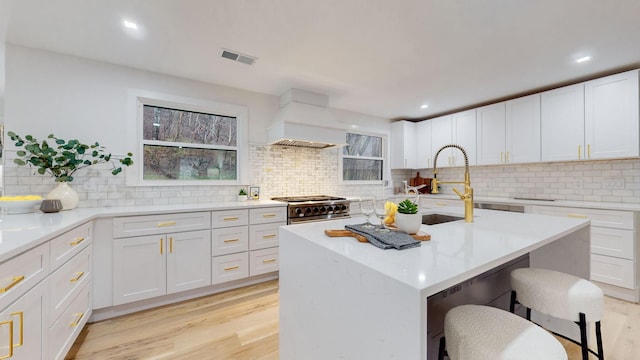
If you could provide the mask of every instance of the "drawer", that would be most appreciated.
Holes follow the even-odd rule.
[[[600,227],[591,227],[591,253],[633,260],[634,256],[634,232],[630,230],[624,230]]]
[[[266,208],[258,208],[250,209],[250,224],[260,224],[278,222],[282,222],[286,223],[287,219],[287,207],[270,207]]]
[[[437,199],[421,197],[420,196],[418,205],[421,207],[431,208],[446,207],[464,207],[464,202],[460,200],[456,199]],[[413,201],[416,195],[410,195],[406,197]]]
[[[212,256],[216,256],[248,251],[249,244],[249,231],[247,226],[240,226],[238,227],[233,227],[212,229]]]
[[[635,288],[634,268],[632,260],[623,259],[593,254],[591,256],[591,280],[631,289]]]
[[[211,228],[211,218],[209,212],[194,212],[190,213],[183,213],[119,217],[113,218],[113,237],[118,238],[148,235],[162,234],[185,231],[200,230],[205,230]]]
[[[282,225],[286,225],[286,221],[285,223],[262,224],[258,225],[250,225],[249,248],[251,250],[255,250],[273,247],[277,247],[279,244],[279,227]]]
[[[213,257],[212,262],[212,284],[217,284],[226,282],[245,278],[249,276],[249,271],[248,252]]]
[[[90,243],[92,239],[92,227],[90,222],[73,229],[57,237],[50,241],[50,257],[51,269],[55,269],[71,258],[83,249],[86,245]]]
[[[92,246],[88,246],[79,254],[66,263],[51,275],[49,280],[50,284],[50,323],[52,323],[60,316],[62,312],[78,294],[78,293],[86,284],[91,282],[92,273],[91,268]]]
[[[277,271],[279,270],[279,248],[275,247],[277,248],[273,248],[251,251],[249,255],[250,267],[250,276],[253,276],[267,273]]]
[[[624,229],[633,230],[633,212],[627,211],[591,209],[546,206],[533,206],[533,213],[560,216],[579,218],[590,219],[592,227],[603,227]]]
[[[87,284],[78,295],[64,311],[59,318],[49,329],[49,354],[53,355],[50,359],[64,359],[66,354],[69,350],[78,336],[83,327],[86,323],[91,314],[90,301],[90,293],[91,285]]]
[[[49,244],[46,243],[10,259],[0,264],[0,310],[4,308],[25,293],[48,275],[49,271]]]
[[[236,210],[211,211],[211,227],[214,228],[248,225],[249,221],[249,211],[246,209],[240,209]]]

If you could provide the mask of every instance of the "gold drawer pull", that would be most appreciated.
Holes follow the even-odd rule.
[[[70,244],[71,246],[75,246],[79,244],[85,240],[85,238],[83,237],[77,237],[75,241],[71,241]]]
[[[578,145],[578,159],[581,159],[582,157],[582,146],[580,145]]]
[[[276,216],[276,214],[271,213],[269,214],[263,214],[262,216],[265,218],[272,218]]]
[[[235,216],[237,217],[226,217],[222,219],[225,221],[234,221],[239,220],[239,217]]]
[[[585,219],[589,217],[587,215],[575,214],[568,214],[567,216],[571,218],[576,218]]]
[[[239,241],[239,238],[235,238],[233,239],[229,239],[222,241],[225,243],[230,243]]]
[[[437,206],[447,206],[447,203],[441,202],[436,203]]]
[[[7,325],[8,325],[9,329],[8,334],[8,341],[9,339],[8,346],[8,353],[5,355],[0,356],[0,359],[7,359],[13,357],[13,350],[14,346],[13,341],[13,320],[7,320],[9,321],[0,322],[0,326]]]
[[[24,280],[25,276],[23,275],[21,276],[19,276],[13,277],[12,281],[9,285],[4,288],[2,288],[0,289],[0,293],[2,293],[6,292],[19,283]]]
[[[164,252],[164,248],[163,243],[164,245],[164,239],[162,238],[160,238],[160,254],[163,254]]]
[[[19,333],[19,340],[17,344],[13,344],[13,347],[19,347],[23,345],[24,341],[24,312],[14,312],[9,315],[11,316],[19,316],[19,324],[20,328]]]
[[[270,258],[272,259],[266,259],[262,261],[262,262],[266,264],[268,263],[272,263],[276,261],[276,259],[274,258]]]
[[[591,158],[591,146],[589,143],[587,146],[587,158]]]
[[[80,271],[81,272],[76,272],[76,277],[75,277],[71,279],[70,278],[70,282],[77,282],[84,274],[84,272]]]
[[[70,323],[70,326],[73,327],[77,326],[80,322],[83,317],[84,317],[84,313],[81,312],[79,313],[72,314],[77,317],[76,318],[74,322]]]
[[[166,221],[168,222],[163,222],[157,223],[157,227],[162,227],[173,226],[177,224],[177,222],[175,221]]]
[[[237,265],[233,266],[224,268],[224,271],[230,271],[235,270],[239,268],[239,265]]]
[[[170,241],[169,245],[170,249],[170,253],[173,253],[173,239],[174,238],[170,237]]]
[[[264,239],[273,238],[277,236],[276,234],[266,234],[268,235],[263,235],[263,237]]]

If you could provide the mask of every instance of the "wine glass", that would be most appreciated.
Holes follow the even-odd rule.
[[[386,206],[385,206],[388,200],[386,199],[376,199],[375,201],[374,208],[374,212],[376,216],[380,221],[380,227],[375,230],[375,231],[380,232],[387,232],[390,230],[385,226],[384,222],[384,218],[385,219],[387,215]]]
[[[359,202],[361,212],[366,218],[367,223],[361,227],[363,228],[370,229],[374,228],[374,227],[370,222],[369,218],[374,212],[374,199],[372,198],[361,198]]]

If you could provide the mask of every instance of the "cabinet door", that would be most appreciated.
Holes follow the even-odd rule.
[[[506,163],[506,127],[505,102],[489,105],[477,109],[477,161],[478,165],[488,165]]]
[[[541,142],[542,148],[541,161],[553,161],[584,159],[584,84],[578,84],[541,93]]]
[[[639,133],[639,99],[638,70],[631,71],[585,82],[585,129],[586,157],[593,159],[598,159],[640,156]]]
[[[432,155],[432,146],[431,142],[432,136],[432,131],[431,129],[432,125],[431,121],[421,121],[416,124],[416,165],[415,165],[417,169],[429,168],[433,168]]]
[[[114,306],[166,294],[166,258],[165,253],[167,251],[166,237],[158,235],[144,236],[113,240],[113,267]]]
[[[415,130],[415,123],[403,120],[391,124],[391,169],[416,168],[415,143],[416,132]]]
[[[451,149],[442,150],[438,155],[438,152],[444,145],[451,144],[453,140],[452,121],[452,116],[450,115],[440,117],[429,120],[431,123],[431,144],[432,154],[435,163],[436,159],[437,163],[432,165],[439,168],[452,166]],[[437,159],[434,157],[438,156]]]
[[[168,246],[167,257],[167,292],[168,294],[211,285],[211,234],[209,230],[199,231],[176,233],[167,235]]]
[[[532,95],[512,100],[506,102],[506,149],[505,160],[509,163],[518,163],[539,162],[541,157],[541,144],[540,103],[540,94]]]
[[[43,358],[43,329],[46,328],[43,324],[43,310],[45,307],[44,301],[45,297],[44,293],[45,287],[43,282],[31,290],[0,312],[0,357],[4,358],[12,352],[13,356],[10,359],[27,359],[31,360],[42,359],[48,359],[48,356]],[[11,330],[13,332],[11,341]]]
[[[453,143],[460,145],[464,148],[467,153],[468,161],[469,165],[476,165],[476,146],[477,142],[476,137],[476,110],[474,109],[458,113],[452,115],[453,139]],[[465,166],[463,154],[458,149],[452,149],[452,166]]]

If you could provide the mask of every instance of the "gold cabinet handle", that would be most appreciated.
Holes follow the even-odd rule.
[[[170,246],[170,253],[173,253],[173,239],[174,238],[170,237],[169,248]]]
[[[73,241],[70,242],[71,247],[72,246],[75,246],[83,242],[86,239],[83,237],[79,237],[77,238]]]
[[[13,344],[13,347],[19,347],[23,345],[24,341],[24,312],[14,312],[9,315],[11,316],[18,316],[19,318],[19,327],[20,325],[19,332],[19,339],[17,344]]]
[[[8,352],[6,355],[2,355],[1,354],[0,359],[7,359],[13,357],[13,350],[14,346],[13,341],[13,320],[7,320],[9,321],[0,322],[0,326],[8,325],[9,329],[8,334],[8,341],[9,339],[8,346]]]
[[[225,221],[234,221],[239,220],[239,217],[235,216],[237,217],[226,217],[222,219]]]
[[[24,280],[25,276],[23,275],[19,276],[17,276],[12,278],[12,282],[8,285],[5,287],[0,289],[0,293],[2,293],[6,292],[19,283]]]
[[[576,218],[585,219],[589,217],[587,215],[577,214],[567,214],[568,217],[572,218]]]
[[[267,263],[272,263],[276,261],[276,259],[274,258],[270,258],[272,259],[266,259],[262,261],[262,262],[266,264]]]
[[[447,206],[447,203],[441,202],[436,203],[437,206]]]
[[[271,213],[269,214],[264,214],[262,215],[264,219],[265,218],[272,218],[276,216],[276,214]]]
[[[262,238],[266,239],[273,238],[277,236],[276,234],[267,234],[262,236],[264,237]]]
[[[84,313],[82,312],[78,313],[72,314],[77,317],[76,318],[74,322],[70,323],[70,326],[73,327],[77,326],[80,322],[83,317],[84,317]]]
[[[160,238],[160,254],[163,254],[163,249],[164,251],[163,247],[164,239],[162,238]]]
[[[76,275],[74,278],[70,279],[70,282],[77,282],[84,274],[84,272],[80,271],[75,273]]]
[[[230,243],[239,241],[239,238],[235,238],[233,239],[227,239],[222,242],[226,243]]]
[[[511,162],[510,161],[510,153],[508,152],[506,152],[505,158],[507,163]]]
[[[230,271],[235,270],[239,268],[239,265],[237,265],[233,266],[224,268],[224,271]]]
[[[578,159],[581,159],[582,148],[581,145],[578,145]]]
[[[163,222],[157,223],[157,227],[162,227],[173,226],[177,224],[177,222],[175,221],[166,221],[168,222]]]
[[[591,147],[589,143],[587,146],[587,158],[590,158],[591,156]]]
[[[503,157],[503,152],[500,152],[500,161],[501,163],[504,162]]]

